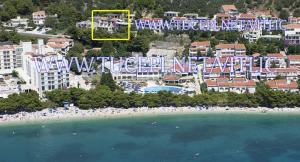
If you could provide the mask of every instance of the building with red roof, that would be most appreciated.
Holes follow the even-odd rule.
[[[59,53],[63,55],[66,55],[69,50],[74,44],[74,43],[73,39],[61,38],[52,38],[48,39],[47,45],[51,47],[55,50],[55,52]]]
[[[180,77],[180,76],[173,74],[166,74],[168,75],[164,75],[162,79],[165,83],[180,83],[181,82]]]
[[[223,77],[230,77],[235,75],[235,72],[233,71],[231,71],[229,67],[224,68],[223,72],[220,67],[212,67],[210,68],[202,69],[202,76],[204,80],[208,79],[215,80],[218,78]]]
[[[300,55],[288,55],[287,57],[289,66],[300,67]]]
[[[192,56],[197,56],[198,52],[200,52],[200,54],[205,55],[207,55],[207,53],[211,47],[210,42],[211,41],[198,41],[191,43],[191,45],[189,50],[189,54]]]
[[[235,5],[222,5],[220,9],[220,12],[223,13],[228,14],[232,16],[238,15],[239,12],[238,11]]]
[[[267,57],[271,59],[270,64],[271,62],[271,66],[273,64],[277,65],[275,66],[281,68],[286,68],[287,66],[285,59],[286,59],[286,55],[284,54],[278,53],[275,53],[271,54],[267,54]]]
[[[298,85],[296,81],[284,80],[269,80],[271,81],[267,81],[266,84],[268,87],[274,90],[279,90],[289,92],[299,92],[299,90]]]
[[[229,44],[225,44],[221,43],[217,45],[216,46],[216,56],[220,57],[231,56],[241,56],[246,55],[246,48],[244,44],[234,44],[236,43]]]
[[[225,92],[245,93],[247,92],[250,93],[254,93],[256,88],[256,83],[252,80],[248,80],[244,78],[234,78],[230,79],[225,77],[221,77],[214,80],[206,80],[205,82],[207,86],[208,91]]]
[[[268,80],[273,80],[278,76],[284,77],[284,78],[288,80],[292,80],[296,81],[297,80],[299,75],[299,71],[298,69],[294,67],[284,68],[269,68],[269,72],[266,68],[255,67],[251,67],[253,68],[250,70],[248,70],[248,74],[250,78],[251,79]]]

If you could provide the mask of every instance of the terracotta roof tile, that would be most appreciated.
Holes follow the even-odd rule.
[[[246,48],[244,44],[221,44],[223,43],[219,44],[216,46],[216,49],[228,49],[226,48],[235,49],[246,49]]]
[[[267,85],[271,88],[274,89],[298,89],[298,85],[297,82],[293,81],[292,80],[289,84],[287,81],[288,80],[269,80],[271,81],[267,81],[266,84]]]
[[[277,53],[275,54],[267,54],[267,57],[282,58],[286,57],[285,56],[284,54]]]
[[[33,12],[32,15],[35,16],[45,16],[45,11],[36,11],[38,12]]]
[[[291,29],[300,28],[300,24],[290,24],[282,26],[287,29]]]
[[[230,15],[225,13],[217,13],[216,16],[219,17],[230,17]]]
[[[165,75],[163,78],[164,81],[177,81],[181,78],[179,76],[173,75]]]
[[[255,87],[256,85],[256,83],[252,80],[247,80],[244,78],[240,79],[242,78],[234,78],[231,80],[230,80],[227,78],[217,78],[217,80],[216,81],[208,80],[205,81],[208,87]],[[239,80],[238,82],[235,80]]]
[[[234,6],[236,5],[222,5],[222,9],[226,12],[232,10],[236,10],[238,9]]]
[[[190,45],[193,46],[210,46],[210,41],[197,41],[195,42],[194,42]]]
[[[255,19],[256,18],[255,15],[246,13],[242,13],[239,15],[239,19]]]
[[[291,55],[287,56],[288,59],[292,61],[300,61],[300,55]]]

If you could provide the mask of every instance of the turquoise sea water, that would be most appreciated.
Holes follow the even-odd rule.
[[[193,115],[142,117],[115,119],[108,119],[84,121],[73,121],[42,124],[38,124],[11,126],[0,126],[0,132],[1,145],[0,150],[0,162],[116,162],[300,162],[300,115],[244,114],[198,114]]]

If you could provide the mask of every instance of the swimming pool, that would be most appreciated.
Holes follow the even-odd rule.
[[[142,92],[145,93],[156,93],[160,91],[168,91],[174,93],[179,93],[183,92],[183,88],[182,87],[172,86],[155,86],[151,87],[146,87],[142,89]]]

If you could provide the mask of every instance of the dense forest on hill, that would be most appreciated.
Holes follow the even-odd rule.
[[[0,15],[1,21],[6,21],[19,15],[30,17],[32,12],[40,10],[46,10],[47,14],[57,14],[60,22],[59,27],[62,28],[73,25],[76,21],[87,20],[91,15],[91,10],[96,9],[122,9],[126,8],[135,11],[136,17],[140,17],[144,15],[149,15],[155,17],[162,17],[165,11],[177,11],[182,13],[180,14],[189,13],[197,13],[201,16],[211,16],[218,12],[221,5],[226,4],[235,4],[238,9],[242,12],[246,12],[247,10],[258,9],[270,9],[272,13],[286,19],[290,14],[294,14],[294,16],[300,16],[300,0],[0,0]],[[54,19],[47,24],[56,24]]]
[[[238,9],[242,12],[244,12],[250,9],[271,9],[273,13],[278,15],[282,11],[286,11],[300,15],[300,0],[1,0],[3,5],[1,13],[6,12],[18,13],[24,15],[28,14],[32,11],[40,9],[45,9],[51,12],[57,10],[56,8],[60,8],[65,5],[68,6],[69,10],[75,10],[83,16],[86,16],[86,14],[90,14],[90,10],[95,8],[100,9],[121,9],[128,8],[134,11],[139,15],[143,13],[150,13],[159,16],[161,16],[164,11],[172,10],[173,11],[178,11],[182,13],[186,13],[193,12],[198,13],[202,16],[210,16],[216,13],[221,5],[226,4],[235,4]],[[8,14],[5,16],[13,16],[14,14],[10,15]],[[64,12],[58,12],[59,15]],[[81,19],[81,16],[77,17]]]

